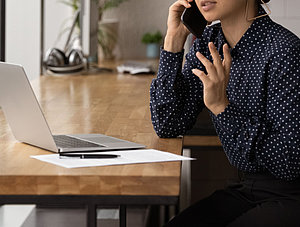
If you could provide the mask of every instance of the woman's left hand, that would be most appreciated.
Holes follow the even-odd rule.
[[[193,69],[192,71],[195,75],[199,77],[203,84],[204,89],[203,93],[204,103],[209,110],[216,115],[224,111],[229,103],[229,101],[227,97],[226,90],[229,80],[231,64],[232,60],[228,44],[223,45],[224,60],[222,61],[220,56],[216,48],[211,41],[208,45],[213,59],[213,64],[204,56],[199,52],[196,53],[196,55],[201,62],[205,67],[207,72],[207,76],[204,72],[197,69]]]

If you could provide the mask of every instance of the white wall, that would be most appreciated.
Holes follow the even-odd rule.
[[[23,65],[27,73],[30,80],[37,78],[40,74],[40,11],[41,7],[40,0],[28,0],[24,1],[16,0],[10,0],[6,2],[6,61]]]
[[[6,2],[6,61],[23,65],[30,80],[40,77],[40,63],[41,33],[41,0],[28,0],[24,1],[16,0],[10,0]],[[57,0],[44,0],[44,51],[43,55],[44,57],[47,50],[54,47],[63,48],[67,38],[67,31],[58,40],[58,36],[63,27],[67,27],[71,24],[72,8],[61,3]],[[62,25],[66,22],[65,26]]]
[[[273,20],[287,28],[293,32],[300,37],[300,10],[299,12],[300,6],[300,1],[298,0],[271,0],[269,4],[272,12],[270,16]]]

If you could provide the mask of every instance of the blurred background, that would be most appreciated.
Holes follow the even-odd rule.
[[[6,61],[18,63],[24,65],[30,78],[32,79],[43,73],[42,66],[42,61],[46,54],[47,50],[54,47],[63,48],[66,42],[68,34],[68,30],[71,26],[74,13],[74,8],[71,4],[78,2],[78,0],[29,0],[25,1],[13,0],[5,1],[1,0],[1,14],[5,21],[4,25],[2,18],[1,39],[1,52]],[[112,49],[105,57],[100,45],[98,53],[98,58],[100,62],[102,58],[119,59],[147,59],[146,46],[141,40],[145,33],[154,33],[158,31],[164,36],[166,29],[166,24],[169,7],[175,0],[122,0],[111,0],[113,4],[103,11],[102,17],[98,19],[99,26],[102,26],[102,30],[110,30],[106,33],[113,33],[108,40],[114,40],[114,42],[105,44]],[[288,28],[299,36],[300,34],[300,28],[298,25],[300,21],[300,15],[298,10],[300,6],[299,0],[274,0],[269,4],[272,11],[271,18]],[[104,0],[100,0],[99,5],[103,4]],[[159,43],[161,46],[163,38]],[[5,49],[5,53],[3,55],[3,49]]]

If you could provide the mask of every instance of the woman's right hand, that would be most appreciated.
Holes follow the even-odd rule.
[[[189,31],[181,21],[181,17],[183,12],[185,8],[189,8],[192,6],[188,3],[194,1],[192,0],[177,0],[176,2],[169,7],[169,12],[167,26],[168,26],[167,33],[165,39],[164,49],[171,52],[178,52],[182,50],[187,37],[188,36],[190,32]]]

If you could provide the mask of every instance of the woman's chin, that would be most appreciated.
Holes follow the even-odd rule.
[[[214,15],[204,15],[204,18],[209,22],[220,20],[218,19],[220,18]]]

